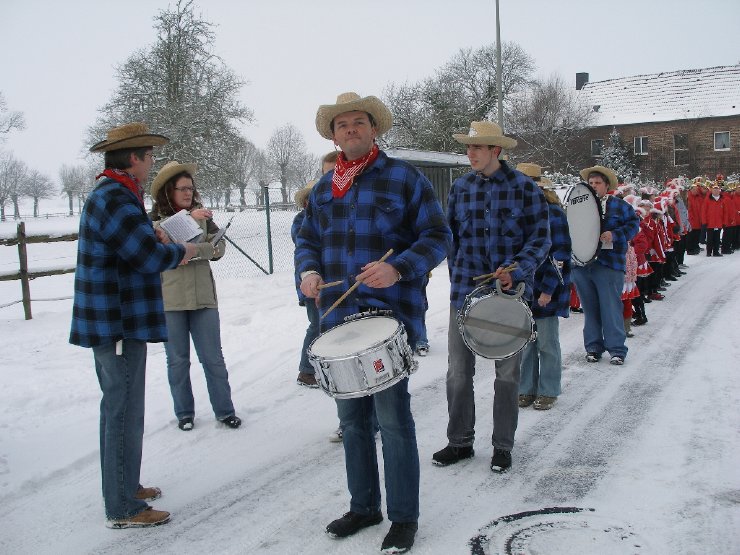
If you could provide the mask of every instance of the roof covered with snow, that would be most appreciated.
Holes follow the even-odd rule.
[[[395,148],[383,150],[390,157],[397,158],[412,163],[426,164],[432,166],[457,167],[462,167],[469,166],[470,162],[467,156],[461,154],[442,152],[418,150],[405,148]]]
[[[666,72],[587,83],[579,92],[596,113],[594,126],[619,125],[687,119],[740,115],[740,64],[733,66],[721,66],[702,69]]]

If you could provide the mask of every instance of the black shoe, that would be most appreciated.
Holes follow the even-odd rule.
[[[381,548],[381,552],[387,554],[399,554],[408,552],[413,545],[418,526],[417,522],[393,522],[389,531],[383,541]]]
[[[511,452],[503,449],[494,448],[494,454],[491,461],[491,470],[500,473],[504,472],[510,468],[512,464]]]
[[[643,297],[643,301],[644,303],[648,303],[648,304],[652,302],[652,300],[648,297]]]
[[[571,312],[576,313],[583,313],[583,309],[579,307],[580,308],[571,307],[570,310]]]
[[[649,320],[645,317],[642,317],[638,318],[633,321],[633,325],[638,326],[640,326],[646,324],[648,321]]]
[[[181,430],[186,431],[191,431],[194,427],[194,417],[185,417],[178,420],[178,426]]]
[[[723,254],[719,253],[714,253],[713,256],[716,257],[720,257],[724,256]]]
[[[472,446],[456,447],[448,445],[443,449],[433,454],[433,463],[439,466],[445,466],[459,462],[460,460],[470,458],[474,456],[474,450]]]
[[[369,515],[362,515],[351,511],[346,513],[340,518],[333,521],[326,527],[326,533],[334,538],[342,538],[350,536],[362,529],[367,527],[376,525],[383,521],[383,516],[381,512],[373,513]]]
[[[239,428],[242,422],[240,418],[234,415],[232,415],[218,420],[224,424],[228,427],[234,429]]]
[[[598,362],[601,358],[602,354],[600,353],[592,352],[588,352],[586,358],[587,362],[593,363]]]

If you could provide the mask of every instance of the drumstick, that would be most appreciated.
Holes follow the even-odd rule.
[[[322,320],[348,296],[352,292],[363,282],[360,281],[356,281],[334,304],[330,306],[328,310],[319,318]],[[393,249],[389,249],[389,251],[379,260],[375,264],[383,262],[393,253]]]
[[[510,265],[495,272],[480,275],[472,278],[475,281],[483,279],[486,280],[494,277],[497,273],[507,273],[512,271],[518,267],[517,261]]]
[[[344,282],[344,280],[339,280],[331,282],[327,283],[324,283],[318,286],[319,290],[335,286],[340,284]]]

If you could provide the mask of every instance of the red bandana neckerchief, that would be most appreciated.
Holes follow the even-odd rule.
[[[115,169],[107,168],[100,174],[96,176],[96,180],[103,176],[107,177],[121,184],[135,194],[142,206],[144,205],[143,196],[143,191],[140,186],[137,178],[123,171]]]
[[[332,194],[333,198],[342,198],[350,188],[356,176],[375,161],[379,154],[379,149],[376,143],[369,153],[358,159],[350,161],[347,160],[344,152],[340,152],[336,162],[332,183]]]

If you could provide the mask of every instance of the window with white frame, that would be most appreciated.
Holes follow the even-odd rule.
[[[644,136],[634,137],[634,155],[648,155],[648,137]]]
[[[714,151],[726,151],[730,150],[730,131],[724,132],[714,132]]]
[[[673,136],[674,142],[674,166],[689,165],[689,153],[688,134],[676,134]]]
[[[599,139],[591,140],[591,155],[595,157],[601,156],[604,146],[604,140]]]

